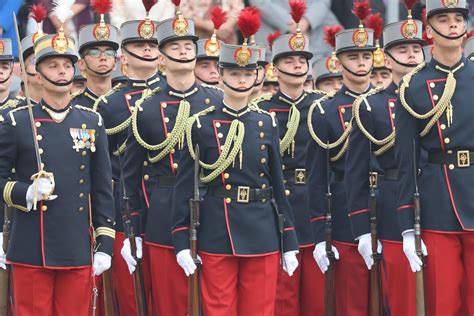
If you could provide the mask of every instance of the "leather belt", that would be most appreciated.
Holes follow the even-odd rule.
[[[293,170],[284,170],[283,172],[284,178],[287,182],[294,183],[298,185],[301,185],[306,184],[306,169],[304,168],[297,168]]]
[[[273,191],[271,187],[263,189],[255,188],[251,188],[247,186],[235,186],[229,189],[221,186],[209,186],[208,191],[208,195],[223,198],[229,198],[240,203],[248,203],[252,201],[257,201],[268,200],[273,197]]]
[[[459,168],[467,168],[474,164],[474,152],[467,150],[459,150],[457,151],[453,151],[448,153],[436,152],[430,152],[428,155],[428,159],[429,163],[438,164],[445,164],[450,165],[451,170],[451,166]]]

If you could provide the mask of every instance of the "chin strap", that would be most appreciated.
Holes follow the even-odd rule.
[[[364,77],[368,75],[372,72],[373,68],[372,66],[371,69],[365,73],[363,74],[359,74],[352,71],[348,68],[341,62],[340,62],[343,68],[348,72],[355,76],[360,77]]]
[[[151,58],[145,58],[138,55],[134,53],[129,50],[128,50],[126,46],[123,46],[122,49],[130,55],[135,58],[146,62],[153,62],[159,59],[157,58],[159,57]]]
[[[174,62],[181,63],[188,63],[192,62],[196,60],[196,55],[194,58],[190,59],[183,60],[174,58],[170,56],[162,50],[160,48],[160,53],[169,59]]]
[[[87,63],[84,58],[84,62],[85,64],[87,69],[95,74],[100,76],[104,76],[108,75],[113,71],[114,67],[112,67],[108,70],[103,72],[100,72],[96,71],[89,67],[88,63]]]
[[[409,64],[401,62],[394,58],[392,54],[388,51],[385,51],[386,56],[387,55],[396,63],[401,66],[410,68],[414,68],[418,66],[418,64]]]
[[[8,81],[12,75],[13,71],[13,66],[10,72],[10,73],[6,79],[0,81],[0,84],[2,84]]]
[[[230,85],[225,81],[223,81],[223,84],[232,90],[239,93],[244,93],[249,91],[254,88],[254,84],[247,88],[241,89],[240,89],[233,87]]]
[[[467,31],[465,31],[461,34],[457,36],[453,36],[453,37],[445,35],[440,32],[432,25],[430,21],[428,21],[428,23],[435,33],[444,38],[450,40],[456,40],[466,35]]]
[[[307,76],[309,69],[309,62],[310,61],[306,60],[307,66],[307,71],[305,73],[301,74],[296,74],[287,72],[282,70],[275,65],[275,68],[280,72],[284,74],[289,76],[298,78],[302,77]]]
[[[67,86],[73,83],[73,79],[72,79],[69,81],[62,83],[57,82],[52,80],[46,76],[38,69],[37,68],[37,72],[44,78],[49,82],[54,85],[57,86]]]
[[[194,76],[200,81],[208,85],[213,85],[211,86],[218,85],[219,82],[217,81],[208,81],[204,80],[198,76],[196,75]]]

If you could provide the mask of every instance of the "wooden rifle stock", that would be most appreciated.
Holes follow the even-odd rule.
[[[104,308],[104,312],[105,316],[113,316],[116,314],[115,307],[115,300],[113,288],[112,283],[112,276],[111,269],[109,269],[103,273],[103,294]]]
[[[7,264],[7,268],[4,270],[0,268],[0,315],[9,315],[10,311],[9,312],[9,307],[10,287],[9,289],[10,281],[10,269]],[[3,239],[3,245],[2,245],[5,255],[8,249],[10,233],[11,219],[11,208],[6,205],[4,207]]]
[[[382,315],[381,293],[380,274],[380,259],[381,255],[378,253],[377,244],[378,237],[377,234],[377,217],[376,213],[377,207],[376,193],[375,191],[377,187],[377,173],[370,172],[369,176],[370,188],[370,228],[373,264],[373,265],[370,271],[370,308],[372,316],[378,316]]]

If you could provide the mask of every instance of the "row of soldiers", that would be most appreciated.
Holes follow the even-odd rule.
[[[433,40],[433,47],[423,51],[422,22],[411,18],[383,26],[378,15],[371,15],[368,1],[355,1],[354,11],[361,23],[356,29],[326,28],[326,40],[334,49],[332,56],[316,61],[313,79],[308,37],[297,28],[295,33],[272,35],[268,46],[251,40],[259,28],[259,12],[252,7],[242,10],[237,21],[245,42],[240,45],[225,45],[214,36],[200,40],[195,36],[193,20],[182,15],[176,0],[176,17],[158,23],[147,18],[126,22],[118,29],[102,20],[110,8],[110,0],[93,2],[101,21],[79,30],[78,46],[62,32],[48,36],[39,31],[21,41],[26,98],[7,99],[12,69],[11,42],[0,38],[0,115],[0,186],[6,208],[13,211],[9,243],[0,263],[12,269],[10,309],[17,315],[85,315],[104,311],[105,272],[111,274],[115,314],[188,315],[188,278],[199,273],[202,315],[321,315],[329,310],[327,295],[335,295],[334,315],[416,315],[415,272],[424,270],[427,315],[469,315],[474,313],[473,259],[471,252],[474,207],[470,191],[473,144],[469,144],[473,73],[473,40],[464,41],[468,16],[465,0],[427,0],[426,36]],[[191,251],[193,220],[188,203],[197,192],[201,195],[196,258]],[[415,192],[421,196],[422,254],[415,246]],[[381,274],[380,311],[375,311],[369,273],[376,270]],[[76,63],[87,81],[85,91],[71,96]],[[305,12],[304,0],[289,0],[289,7],[296,26]],[[211,13],[216,31],[225,19],[226,13],[216,6]],[[334,292],[323,291],[328,269],[334,272]],[[60,22],[66,23],[68,9],[59,4],[55,11]],[[31,8],[39,25],[44,15],[41,6]],[[136,270],[143,274],[142,287],[134,286]],[[143,1],[147,12],[155,2]],[[138,295],[147,303],[143,311]],[[383,32],[383,52],[378,40]],[[413,1],[405,1],[410,12]],[[116,63],[119,48],[121,67]]]

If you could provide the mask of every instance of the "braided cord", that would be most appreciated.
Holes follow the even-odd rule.
[[[280,141],[280,155],[283,156],[286,151],[293,145],[294,147],[294,141],[300,122],[300,112],[295,105],[294,103],[291,107],[289,114],[289,118],[287,124],[287,131],[284,136]]]

